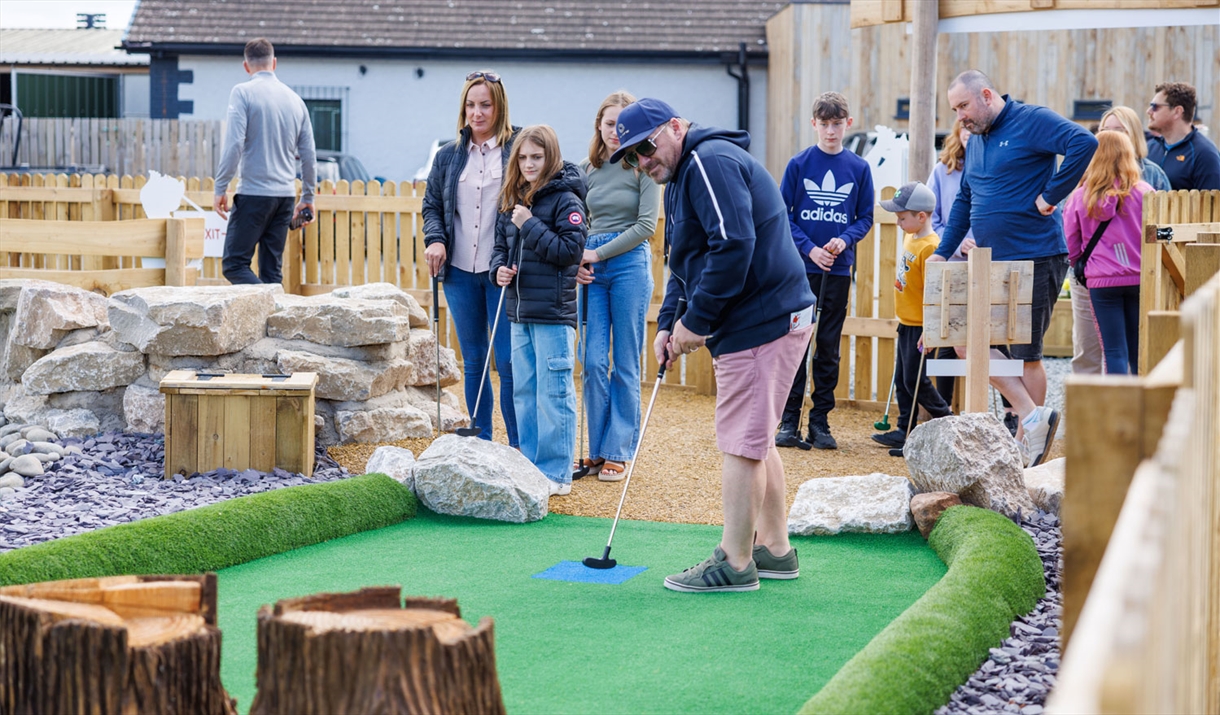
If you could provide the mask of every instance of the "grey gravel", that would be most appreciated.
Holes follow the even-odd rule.
[[[237,497],[292,486],[337,480],[352,476],[321,450],[317,453],[315,473],[311,479],[278,468],[269,473],[220,469],[187,478],[177,474],[172,480],[163,480],[164,439],[162,435],[109,432],[86,438],[55,438],[65,456],[43,466],[45,473],[26,477],[23,489],[4,489],[0,496],[0,552],[114,525],[202,506]]]
[[[1024,715],[1041,715],[1050,690],[1054,687],[1060,659],[1059,632],[1062,626],[1062,602],[1061,589],[1062,555],[1060,523],[1055,514],[1037,511],[1022,521],[1021,526],[1032,538],[1042,561],[1048,591],[1031,612],[1011,623],[1009,638],[990,650],[990,656],[968,680],[954,692],[948,704],[935,711],[935,715],[975,714],[1000,711],[1020,713]]]

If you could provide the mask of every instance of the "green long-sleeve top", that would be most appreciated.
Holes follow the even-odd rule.
[[[606,162],[599,168],[594,168],[586,158],[580,165],[587,178],[587,192],[586,203],[590,219],[589,235],[620,232],[621,234],[596,250],[599,259],[603,261],[629,251],[652,236],[656,228],[659,213],[661,190],[647,175],[625,166],[621,163],[613,164]]]

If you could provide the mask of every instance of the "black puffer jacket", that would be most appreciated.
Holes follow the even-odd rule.
[[[511,221],[511,211],[499,214],[495,245],[490,264],[490,278],[494,284],[498,267],[517,265],[519,270],[507,291],[507,317],[516,323],[564,324],[576,328],[577,321],[576,277],[587,234],[587,214],[584,202],[586,187],[584,175],[577,166],[565,161],[561,172],[535,195],[530,209],[533,215],[519,230]]]
[[[468,159],[471,131],[468,126],[461,131],[460,139],[449,143],[440,148],[434,158],[427,182],[422,207],[425,237],[425,247],[437,242],[443,242],[446,249],[446,268],[453,255],[454,224],[457,209],[456,192],[459,179]],[[508,142],[501,147],[501,161],[503,168],[512,156],[513,143],[521,128],[514,126],[512,136]]]

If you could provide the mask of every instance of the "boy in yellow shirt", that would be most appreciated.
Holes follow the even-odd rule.
[[[893,431],[872,435],[873,440],[894,450],[890,453],[898,457],[913,424],[912,415],[918,408],[913,404],[916,393],[920,404],[935,418],[949,416],[952,410],[921,369],[922,325],[926,259],[936,251],[940,238],[932,231],[930,217],[935,208],[936,198],[932,191],[921,182],[910,182],[901,187],[891,200],[880,201],[882,208],[896,214],[898,226],[905,232],[902,255],[898,267],[895,298],[895,312],[899,321],[896,350],[895,392],[899,409],[898,423]]]

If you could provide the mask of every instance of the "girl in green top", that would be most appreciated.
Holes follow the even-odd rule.
[[[589,157],[580,164],[587,176],[588,193],[586,197],[590,226],[578,281],[588,290],[584,398],[589,434],[589,457],[576,465],[600,470],[600,481],[623,480],[626,464],[636,449],[640,424],[640,362],[648,309],[653,288],[649,239],[656,229],[661,189],[645,174],[621,164],[610,164],[609,157],[619,146],[615,125],[621,109],[636,100],[632,95],[620,91],[607,96],[598,109]]]

